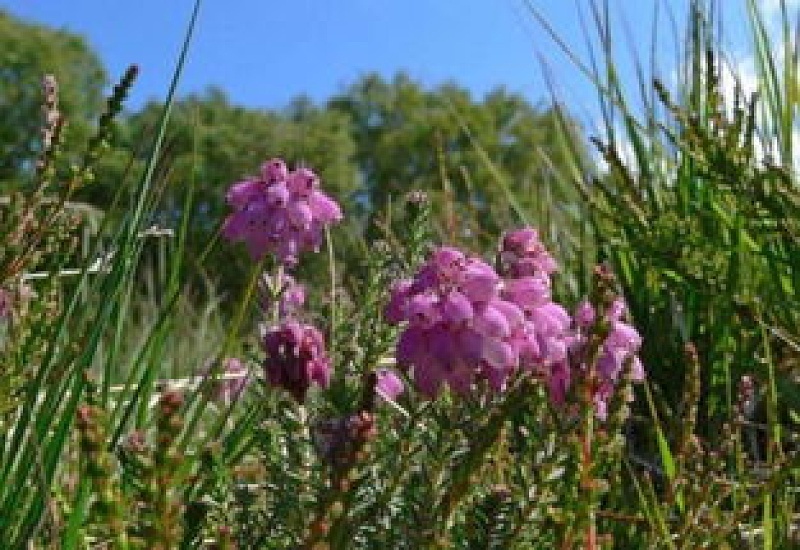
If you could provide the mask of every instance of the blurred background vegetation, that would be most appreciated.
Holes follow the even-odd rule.
[[[335,239],[346,260],[360,257],[361,236],[386,235],[377,220],[387,220],[408,191],[424,189],[434,205],[438,242],[469,243],[477,250],[485,250],[512,218],[507,185],[512,185],[520,204],[541,226],[553,216],[564,218],[548,226],[560,227],[576,217],[567,205],[575,203],[578,195],[563,175],[574,167],[575,155],[586,157],[577,123],[568,119],[559,106],[551,102],[534,103],[500,88],[478,99],[454,82],[429,90],[402,72],[390,79],[368,73],[326,103],[318,105],[302,95],[282,109],[258,109],[232,104],[222,89],[214,88],[176,100],[158,169],[162,198],[152,223],[173,227],[180,218],[189,182],[194,183],[189,247],[203,248],[226,215],[225,192],[230,184],[258,171],[261,162],[276,155],[310,166],[321,175],[325,188],[343,204],[348,220]],[[21,21],[0,11],[0,163],[0,185],[10,189],[29,181],[36,152],[36,125],[40,117],[41,75],[54,73],[63,91],[61,108],[68,121],[66,147],[87,135],[109,79],[96,55],[82,37]],[[114,135],[95,173],[94,181],[74,198],[102,209],[106,209],[123,181],[138,177],[149,151],[140,145],[149,141],[163,105],[153,102],[136,111],[128,111],[117,122]],[[207,264],[227,267],[207,274],[215,289],[224,296],[238,290],[249,262],[240,250],[218,246]],[[304,267],[304,276],[313,278],[318,266],[312,261]],[[576,138],[569,144],[560,138],[566,125]],[[554,232],[546,236],[552,245],[563,236]],[[563,212],[548,208],[550,204],[564,204]]]

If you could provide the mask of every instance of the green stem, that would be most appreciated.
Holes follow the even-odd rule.
[[[336,292],[337,288],[336,279],[336,269],[334,252],[332,240],[329,228],[325,226],[325,235],[328,259],[330,292],[330,308],[329,310],[330,322],[328,338],[329,356],[334,359],[335,353],[337,327],[338,323],[336,304]]]
[[[584,432],[581,439],[581,488],[585,493],[585,513],[586,529],[585,550],[596,550],[597,546],[596,517],[596,498],[592,473],[593,463],[592,453],[594,430],[594,410],[592,406],[591,382],[586,387],[586,404],[584,416]]]
[[[276,326],[280,323],[280,302],[284,289],[282,288],[282,284],[284,272],[284,268],[282,264],[278,264],[275,275],[269,290],[271,295],[273,324]]]

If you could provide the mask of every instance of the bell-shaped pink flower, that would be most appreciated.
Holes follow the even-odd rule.
[[[300,284],[289,274],[283,272],[278,276],[264,275],[260,281],[261,303],[261,307],[266,316],[272,315],[275,302],[274,293],[278,294],[277,301],[279,318],[284,319],[296,316],[299,312],[305,303],[306,293],[304,285]]]
[[[555,261],[541,242],[537,231],[529,226],[521,229],[506,233],[502,239],[499,257],[500,271],[504,276],[516,277],[531,276],[541,276],[548,277],[558,269]]]
[[[376,371],[376,383],[375,388],[378,394],[383,398],[392,401],[396,401],[399,396],[404,392],[404,385],[402,380],[398,374],[392,369],[381,368]]]
[[[284,182],[288,179],[289,172],[285,162],[282,159],[274,158],[261,165],[261,175],[263,180],[268,183]]]
[[[449,324],[456,325],[466,324],[472,320],[474,313],[473,305],[465,295],[457,290],[453,290],[445,295],[441,300],[441,312],[443,321]]]

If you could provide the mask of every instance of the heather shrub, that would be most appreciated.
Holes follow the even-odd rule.
[[[584,154],[572,157],[568,195],[584,200],[552,218],[535,215],[556,204],[527,209],[531,197],[514,198],[519,188],[504,180],[500,190],[517,219],[492,219],[502,231],[496,243],[441,232],[443,203],[422,188],[391,198],[354,237],[348,206],[330,190],[347,186],[324,180],[303,158],[271,158],[231,177],[224,199],[228,209],[207,243],[191,243],[196,180],[162,202],[169,177],[159,169],[175,91],[199,10],[196,4],[165,104],[146,142],[147,160],[130,172],[100,219],[74,216],[74,194],[87,187],[115,139],[114,123],[137,70],[128,71],[113,90],[95,131],[78,150],[64,151],[56,81],[44,78],[39,160],[0,218],[0,497],[1,548],[354,548],[790,548],[797,545],[795,505],[799,459],[795,429],[796,289],[795,178],[788,133],[794,117],[791,78],[798,60],[786,57],[784,73],[773,68],[758,6],[748,1],[767,97],[726,97],[720,84],[721,50],[714,34],[712,3],[690,2],[687,79],[674,90],[659,80],[652,84],[656,100],[642,116],[629,106],[610,51],[589,73],[607,110],[608,135],[594,139],[607,167],[586,170]],[[230,267],[208,259],[232,256],[248,268],[231,293],[219,298],[211,283],[202,295],[195,282]],[[761,155],[756,143],[763,128],[776,130],[781,161]],[[615,133],[617,112],[636,155],[626,159]],[[601,37],[610,29],[607,5],[591,3]],[[551,238],[568,230],[582,232],[565,248]],[[476,157],[492,165],[476,140]],[[575,129],[565,123],[562,140]]]

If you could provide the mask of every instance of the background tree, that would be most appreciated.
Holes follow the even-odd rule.
[[[42,116],[42,77],[47,74],[54,74],[59,84],[59,107],[67,122],[65,133],[66,145],[84,139],[91,130],[91,120],[97,116],[102,105],[106,73],[99,59],[82,37],[71,33],[21,21],[0,10],[0,182],[17,181],[30,172],[37,152]]]

